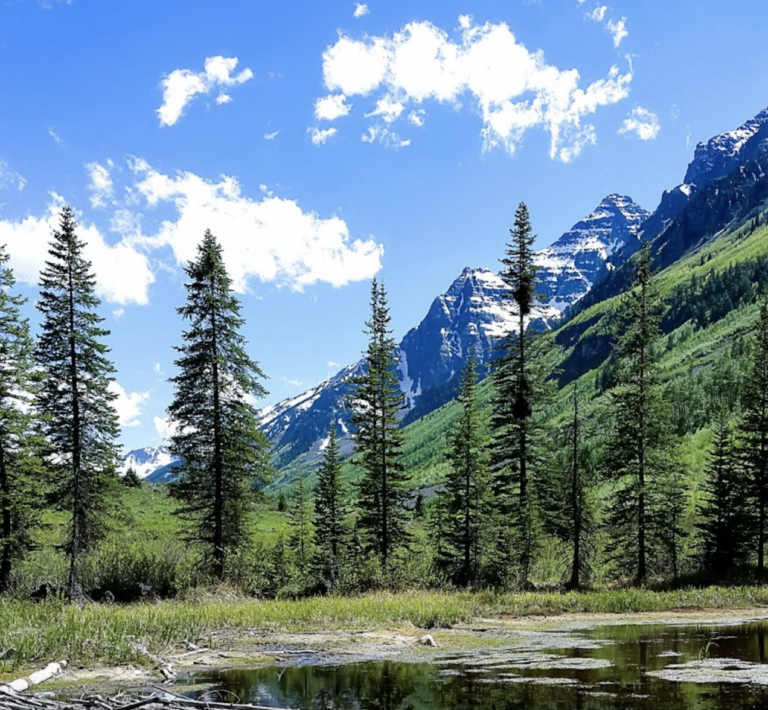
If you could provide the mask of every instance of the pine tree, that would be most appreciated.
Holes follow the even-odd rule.
[[[117,498],[119,448],[116,441],[119,431],[117,415],[113,403],[116,396],[110,389],[114,368],[108,357],[109,350],[102,340],[110,333],[101,327],[103,319],[96,311],[101,302],[95,294],[95,279],[90,263],[83,256],[84,242],[77,237],[74,213],[66,206],[61,213],[59,229],[54,232],[47,262],[41,274],[38,308],[42,315],[41,333],[36,353],[37,363],[43,374],[37,402],[44,419],[43,429],[52,451],[47,462],[54,484],[52,498],[57,507],[67,512],[69,519],[65,548],[69,557],[69,593],[72,598],[79,596],[79,560],[81,553],[92,547],[104,533],[107,518]]]
[[[749,479],[754,510],[753,517],[756,536],[758,576],[763,581],[765,574],[766,520],[768,504],[768,296],[764,296],[759,305],[759,316],[753,345],[750,369],[744,386],[744,412],[740,423],[738,436],[741,459],[746,473]]]
[[[320,574],[334,582],[340,574],[349,539],[349,529],[347,523],[350,513],[347,494],[342,478],[338,439],[335,422],[331,427],[327,444],[322,462],[318,470],[318,483],[315,492],[314,513],[315,542],[317,550],[317,562]]]
[[[122,484],[129,488],[140,488],[142,485],[142,481],[133,467],[129,467],[126,472],[121,479]]]
[[[595,523],[595,503],[594,499],[595,463],[592,451],[585,445],[579,409],[578,385],[574,383],[573,390],[571,424],[563,437],[555,439],[558,450],[551,459],[552,469],[545,491],[542,495],[546,528],[552,534],[570,546],[570,578],[568,584],[569,589],[580,589],[583,585],[585,576],[589,569],[591,546]]]
[[[724,407],[719,412],[713,431],[713,442],[709,455],[702,492],[702,499],[697,508],[698,520],[695,525],[699,533],[699,548],[702,565],[705,571],[718,576],[723,575],[745,561],[746,523],[743,507],[748,492],[735,451],[733,434],[727,411]]]
[[[452,433],[451,449],[448,453],[450,468],[445,484],[445,488],[438,496],[437,538],[439,542],[437,563],[448,575],[452,582],[459,586],[476,585],[479,581],[482,559],[485,551],[488,510],[488,445],[489,439],[487,414],[479,404],[477,396],[477,363],[474,353],[470,350],[462,377],[458,399],[461,409],[459,416]]]
[[[288,545],[294,555],[298,571],[303,577],[308,569],[308,565],[311,555],[311,543],[312,539],[311,518],[312,504],[305,485],[304,477],[300,475],[294,489],[287,515],[289,531]]]
[[[395,344],[389,326],[390,318],[385,287],[374,278],[371,291],[371,318],[366,324],[369,341],[364,358],[364,371],[352,380],[352,391],[347,401],[352,411],[351,421],[354,427],[353,437],[356,450],[354,462],[362,468],[358,499],[358,524],[366,549],[375,555],[383,573],[387,574],[394,554],[408,542],[409,536],[407,525],[409,516],[406,508],[408,476],[401,461],[403,438],[398,415],[404,406],[404,395],[400,390],[396,371]]]
[[[171,439],[171,453],[179,458],[178,478],[170,487],[171,494],[182,504],[176,513],[189,523],[185,539],[203,545],[205,567],[218,579],[225,578],[227,557],[245,542],[247,534],[246,522],[259,486],[265,482],[268,474],[266,437],[258,430],[258,414],[251,402],[253,397],[262,397],[265,391],[260,381],[264,376],[258,365],[246,352],[247,343],[240,331],[244,324],[239,303],[232,290],[232,283],[224,265],[221,247],[208,229],[197,251],[197,258],[187,266],[187,303],[177,311],[190,326],[182,335],[183,344],[175,349],[181,355],[175,362],[179,373],[170,379],[176,391],[167,412],[177,428]]]
[[[33,367],[34,347],[30,334],[28,320],[22,318],[20,310],[27,299],[13,293],[16,282],[11,268],[7,266],[9,259],[4,247],[0,244],[0,593],[9,590],[13,565],[33,546],[32,533],[39,525],[44,479],[41,462],[42,444],[39,427],[40,423],[31,402],[37,390]]]
[[[668,407],[662,397],[659,368],[654,357],[654,346],[660,337],[659,325],[663,308],[653,277],[649,247],[644,245],[637,260],[634,285],[622,296],[620,310],[621,327],[617,344],[615,369],[616,385],[610,394],[614,425],[608,446],[607,459],[615,486],[608,514],[608,522],[612,535],[609,553],[623,574],[629,571],[637,584],[644,584],[648,578],[653,555],[672,544],[677,548],[679,527],[672,520],[678,508],[664,495],[680,496],[675,483],[679,467]],[[675,526],[674,542],[669,536],[671,523]]]
[[[494,433],[492,452],[493,487],[497,511],[497,576],[501,581],[514,571],[523,587],[528,584],[536,544],[536,478],[543,474],[543,423],[541,414],[549,399],[552,389],[543,366],[549,341],[543,334],[532,331],[527,327],[537,300],[537,268],[535,264],[533,246],[535,241],[526,204],[520,203],[516,211],[514,224],[503,261],[502,277],[507,286],[506,307],[515,316],[516,322],[501,344],[501,357],[494,363],[493,380],[494,388],[492,426]]]

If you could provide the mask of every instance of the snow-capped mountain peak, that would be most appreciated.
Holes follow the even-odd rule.
[[[125,474],[129,468],[133,468],[136,472],[139,478],[145,478],[154,472],[158,469],[171,464],[174,460],[166,446],[157,446],[155,447],[147,447],[130,451],[124,458],[119,471],[121,475]]]

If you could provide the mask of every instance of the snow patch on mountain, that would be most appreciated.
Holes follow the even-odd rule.
[[[171,455],[167,446],[159,446],[155,447],[147,447],[130,451],[124,458],[119,470],[119,474],[123,475],[127,472],[129,468],[133,468],[141,479],[146,478],[158,469],[169,465],[174,462],[175,458]]]

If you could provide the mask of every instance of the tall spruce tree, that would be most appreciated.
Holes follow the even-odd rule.
[[[552,469],[545,490],[542,494],[546,529],[570,547],[570,574],[568,585],[569,589],[578,589],[582,587],[590,566],[590,556],[595,525],[595,458],[591,447],[587,447],[582,433],[583,425],[579,410],[579,396],[578,387],[575,382],[573,386],[571,424],[555,441],[558,450],[551,458]]]
[[[227,556],[245,542],[247,534],[246,521],[259,488],[268,479],[267,440],[258,428],[258,416],[251,399],[264,396],[263,372],[246,351],[247,342],[240,332],[244,324],[239,303],[232,290],[232,283],[224,264],[221,246],[207,229],[195,259],[185,269],[188,279],[186,304],[177,311],[190,326],[182,335],[182,345],[176,348],[180,356],[175,362],[179,373],[169,379],[176,389],[167,413],[176,426],[170,442],[171,453],[179,458],[178,478],[170,487],[171,493],[181,504],[176,514],[189,523],[186,540],[203,545],[205,569],[218,579],[225,578]]]
[[[401,459],[403,436],[398,415],[404,406],[404,396],[398,384],[395,344],[390,327],[390,318],[385,287],[374,278],[371,289],[371,316],[366,325],[369,342],[364,357],[364,371],[352,380],[352,391],[346,400],[352,411],[353,437],[356,450],[354,462],[363,469],[358,491],[358,526],[366,549],[377,557],[381,570],[385,575],[389,570],[393,555],[407,543],[410,538],[407,525],[409,514],[405,504],[408,496],[406,486],[409,478]]]
[[[303,577],[308,569],[311,554],[312,532],[311,526],[312,506],[303,475],[299,475],[297,483],[294,489],[287,515],[289,530],[288,545],[293,553],[298,571]]]
[[[14,292],[15,280],[12,270],[8,265],[9,257],[4,246],[0,245],[0,594],[10,588],[13,565],[33,546],[32,533],[39,524],[43,500],[44,478],[41,462],[42,444],[38,419],[32,401],[37,390],[37,383],[34,377],[34,348],[27,319],[22,318],[20,309],[27,300]]]
[[[350,515],[350,507],[348,503],[348,495],[343,482],[339,454],[338,436],[335,422],[331,427],[322,462],[318,470],[318,483],[315,491],[314,508],[314,519],[316,554],[318,568],[321,575],[332,582],[339,578],[349,541],[350,531],[347,522]]]
[[[535,482],[543,473],[544,459],[542,410],[548,402],[551,391],[543,365],[549,341],[543,335],[528,328],[536,302],[540,297],[537,293],[537,273],[533,248],[535,240],[527,207],[522,201],[516,209],[514,223],[503,261],[502,277],[507,287],[505,304],[515,318],[515,325],[501,342],[501,356],[495,361],[492,375],[494,387],[492,425],[493,430],[492,453],[493,487],[497,510],[496,563],[499,582],[513,574],[524,587],[528,583],[536,545],[536,497]]]
[[[38,401],[39,410],[44,417],[43,430],[52,450],[47,462],[54,484],[52,498],[57,507],[67,512],[69,517],[65,548],[69,556],[69,593],[72,598],[79,596],[79,561],[81,553],[93,546],[104,533],[108,515],[114,506],[119,491],[117,471],[120,450],[116,442],[119,430],[114,403],[116,396],[110,389],[114,368],[108,357],[109,350],[102,340],[110,333],[101,326],[103,319],[97,312],[100,301],[95,294],[95,278],[90,264],[83,255],[85,244],[76,234],[76,222],[72,210],[66,206],[61,213],[59,229],[54,232],[48,259],[40,277],[40,299],[37,306],[42,315],[41,333],[36,352],[37,363],[42,373]]]
[[[757,571],[760,579],[765,580],[765,563],[766,527],[768,510],[768,294],[760,300],[757,327],[753,342],[750,369],[745,382],[743,414],[739,427],[738,436],[741,460],[750,483],[755,535],[754,543],[757,549]]]
[[[458,400],[461,409],[452,433],[451,447],[448,453],[450,469],[445,482],[445,489],[438,494],[437,545],[437,563],[454,584],[465,587],[479,582],[486,538],[489,513],[488,431],[489,423],[487,414],[477,400],[477,360],[471,349],[462,376]]]
[[[744,502],[748,497],[748,490],[734,446],[734,437],[727,410],[724,406],[718,414],[713,430],[713,443],[709,453],[701,500],[697,509],[698,519],[695,525],[699,534],[698,545],[702,567],[709,576],[722,577],[745,561],[748,521],[745,515]]]
[[[678,525],[669,517],[677,510],[680,491],[674,484],[679,468],[668,408],[662,397],[659,368],[654,355],[654,347],[660,337],[659,325],[664,306],[656,288],[648,245],[644,244],[637,258],[634,285],[622,296],[619,313],[620,331],[615,350],[615,385],[610,398],[614,422],[608,445],[607,460],[614,487],[607,518],[612,537],[608,551],[622,577],[629,574],[638,585],[648,581],[652,560],[659,567],[659,556],[663,550],[670,550],[669,524]],[[679,497],[673,506],[667,495]],[[676,526],[674,546],[678,541]]]

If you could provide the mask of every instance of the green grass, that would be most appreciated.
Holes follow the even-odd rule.
[[[639,589],[567,593],[527,593],[513,594],[414,592],[398,594],[382,593],[350,598],[323,597],[292,601],[220,601],[215,599],[158,602],[125,606],[89,605],[82,609],[57,601],[38,603],[0,598],[0,650],[11,649],[3,658],[5,674],[17,672],[18,668],[60,659],[89,665],[146,662],[132,647],[133,640],[146,644],[153,653],[169,653],[186,639],[216,646],[223,630],[232,638],[249,631],[279,631],[292,632],[377,629],[393,629],[407,625],[423,629],[443,627],[487,617],[550,615],[585,612],[604,613],[661,612],[684,609],[745,609],[768,604],[768,587],[711,588],[660,592]]]

